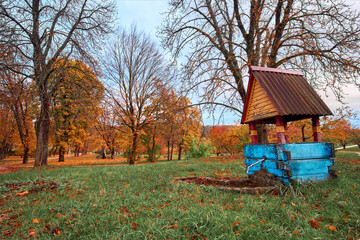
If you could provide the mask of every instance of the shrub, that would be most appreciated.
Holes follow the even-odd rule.
[[[189,149],[186,155],[186,159],[194,159],[203,158],[211,156],[211,153],[213,148],[211,144],[212,143],[205,143],[205,139],[199,139],[191,138],[191,144]]]

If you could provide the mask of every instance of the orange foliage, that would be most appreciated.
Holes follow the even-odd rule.
[[[215,126],[211,128],[210,133],[210,139],[218,154],[222,154],[227,153],[232,154],[240,152],[245,145],[250,143],[250,139],[248,126],[244,125],[238,125],[233,126]]]

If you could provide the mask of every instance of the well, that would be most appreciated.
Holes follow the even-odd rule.
[[[332,174],[331,167],[334,163],[334,147],[332,143],[322,143],[319,117],[332,114],[330,110],[306,80],[301,72],[270,68],[256,67],[252,66],[249,70],[250,76],[247,94],[242,119],[242,123],[246,123],[250,125],[252,144],[245,147],[244,154],[248,177],[263,168],[276,177],[286,183],[291,179],[310,180],[325,180]],[[313,143],[290,143],[286,134],[287,126],[288,122],[305,119],[312,119],[313,131]],[[258,138],[256,125],[261,123],[276,124],[277,140],[277,144],[258,144]]]

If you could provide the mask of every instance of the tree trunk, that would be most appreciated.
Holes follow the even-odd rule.
[[[19,103],[15,103],[15,105],[11,107],[11,109],[14,115],[17,125],[19,136],[22,144],[24,148],[23,163],[24,164],[28,163],[28,154],[30,149],[29,148],[29,131],[28,126],[26,123],[26,117],[24,112],[22,106],[18,106],[17,104],[22,104],[21,102]]]
[[[79,155],[80,150],[80,146],[75,146],[74,153],[74,157],[78,157]]]
[[[88,141],[85,141],[84,144],[82,151],[82,155],[87,155],[88,147],[89,144]]]
[[[129,165],[134,165],[135,163],[136,156],[137,144],[138,133],[135,132],[133,135],[133,142],[131,151],[129,159]]]
[[[35,160],[34,167],[37,167],[41,165],[47,165],[48,149],[49,130],[50,126],[49,109],[49,101],[47,93],[47,88],[44,83],[43,85],[41,85],[39,90],[41,106],[40,114],[39,119],[37,119],[36,125],[35,130],[36,128],[36,147]]]
[[[346,141],[341,141],[341,146],[342,144],[343,149],[346,149]]]
[[[114,159],[115,152],[115,148],[113,146],[111,149],[110,147],[111,159]]]
[[[59,160],[57,161],[61,162],[64,162],[65,148],[61,146],[59,148]]]
[[[170,156],[170,160],[173,160],[173,151],[174,145],[174,141],[172,141],[171,148]]]
[[[182,160],[181,159],[182,155],[181,157],[182,151],[182,147],[183,139],[179,144],[178,156],[178,160]]]
[[[49,152],[49,156],[51,156],[55,155],[54,151],[55,153],[57,146],[58,145],[54,145]],[[55,152],[54,150],[55,148]]]
[[[9,153],[11,149],[11,145],[7,143],[7,141],[8,140],[4,139],[1,146],[0,151],[0,160],[2,160],[9,156]]]
[[[167,143],[168,152],[167,156],[167,160],[170,161],[170,140],[168,140]]]
[[[106,147],[102,146],[100,154],[101,155],[101,159],[105,159],[106,157],[106,153],[105,148]]]
[[[156,159],[155,153],[156,155],[155,150],[156,144],[155,140],[156,130],[156,126],[155,124],[154,131],[152,138],[152,145],[151,156],[149,156],[150,160],[150,162],[155,162],[155,157]]]
[[[39,31],[40,26],[39,22],[40,8],[40,2],[40,0],[33,1],[32,9],[33,21],[33,29],[32,33],[31,40],[33,44],[33,48],[34,74],[34,79],[36,83],[38,89],[40,104],[40,114],[37,120],[36,125],[36,149],[34,167],[37,167],[41,165],[47,165],[48,149],[48,143],[50,122],[49,115],[49,99],[47,85],[47,67],[44,61],[45,61],[42,51],[41,41]]]
[[[27,164],[28,163],[28,159],[29,151],[30,150],[28,146],[25,146],[24,149],[23,160],[23,164]]]
[[[58,149],[58,146],[56,144],[55,148],[52,153],[52,156],[55,156]]]

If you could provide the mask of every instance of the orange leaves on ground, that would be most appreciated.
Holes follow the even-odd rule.
[[[334,232],[337,232],[337,228],[335,226],[331,225],[325,225],[325,227]]]
[[[22,192],[18,192],[14,195],[17,196],[24,196],[29,194],[29,191],[24,191]]]
[[[126,206],[122,206],[120,210],[122,213],[129,213],[129,212]]]
[[[58,227],[57,225],[55,228],[53,228],[51,232],[55,235],[57,236],[61,234],[61,232]]]
[[[319,222],[317,222],[314,220],[309,220],[309,223],[312,228],[317,229],[320,227],[318,223]]]
[[[236,221],[238,222],[234,222],[232,226],[233,228],[240,224],[240,221]]]
[[[134,222],[133,224],[132,222],[132,227],[129,228],[131,229],[135,229],[140,225]]]
[[[32,223],[36,223],[35,224],[39,223],[40,220],[36,218],[34,218],[33,220],[32,218]]]

